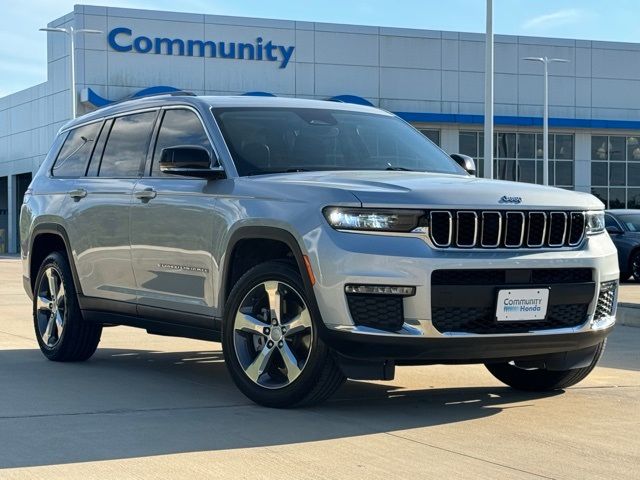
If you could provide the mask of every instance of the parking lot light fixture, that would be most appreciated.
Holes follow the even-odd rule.
[[[77,114],[77,95],[76,88],[75,65],[75,40],[77,34],[101,34],[105,32],[98,30],[81,28],[83,29],[75,29],[71,26],[65,28],[59,27],[48,27],[38,29],[41,31],[56,33],[63,33],[69,36],[70,40],[70,67],[71,73],[70,77],[71,83],[70,92],[71,90],[72,110],[72,118],[76,118]]]

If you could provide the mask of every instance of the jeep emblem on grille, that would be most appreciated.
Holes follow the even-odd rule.
[[[522,198],[518,196],[509,196],[505,195],[500,198],[499,203],[504,203],[519,204],[522,202]]]

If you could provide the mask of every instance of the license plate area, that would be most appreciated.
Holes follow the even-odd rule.
[[[498,291],[496,310],[496,319],[499,322],[540,321],[545,320],[547,312],[549,295],[549,288],[542,288],[520,289],[516,288],[514,289],[502,289]]]

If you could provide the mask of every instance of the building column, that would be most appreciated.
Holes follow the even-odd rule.
[[[591,134],[589,133],[576,132],[575,137],[575,145],[574,180],[575,190],[578,191],[590,193],[591,191]]]
[[[16,227],[18,214],[16,207],[16,175],[9,175],[7,179],[7,205],[8,209],[7,224],[8,222],[7,237],[8,253],[18,253],[17,236],[17,231]]]
[[[441,148],[448,153],[459,153],[459,128],[443,127],[441,130]]]

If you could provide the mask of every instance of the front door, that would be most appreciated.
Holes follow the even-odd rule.
[[[150,158],[150,164],[144,176],[135,186],[131,214],[131,239],[133,263],[138,292],[138,311],[141,316],[156,318],[172,323],[178,323],[205,328],[211,328],[214,314],[213,281],[216,269],[211,252],[214,235],[214,212],[216,197],[206,193],[209,182],[202,179],[163,174],[159,169],[158,162],[163,149],[176,146],[204,146],[213,154],[212,146],[198,114],[186,107],[164,109]]]

